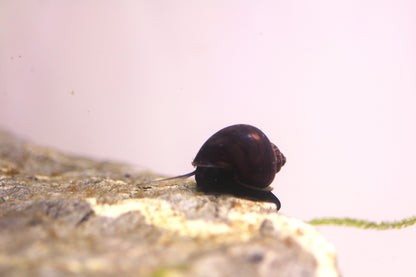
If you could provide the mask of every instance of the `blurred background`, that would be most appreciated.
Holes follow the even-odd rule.
[[[183,174],[193,170],[191,162],[202,144],[215,132],[228,125],[244,123],[259,127],[286,155],[287,162],[273,183],[274,191],[282,203],[281,214],[306,220],[327,216],[364,218],[377,221],[398,219],[415,215],[416,94],[416,2],[412,0],[282,1],[64,1],[41,0],[36,1],[0,0],[0,127],[38,143],[78,155],[125,162],[167,176]],[[390,231],[360,230],[342,227],[319,227],[320,231],[336,246],[340,271],[346,276],[414,276],[415,227]]]

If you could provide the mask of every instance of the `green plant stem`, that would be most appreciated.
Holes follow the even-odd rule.
[[[385,230],[392,229],[399,229],[408,227],[414,225],[416,222],[416,216],[411,216],[413,217],[403,219],[399,221],[383,221],[379,223],[370,221],[350,218],[319,218],[309,221],[310,224],[315,225],[330,225],[343,226],[360,228],[367,229]]]

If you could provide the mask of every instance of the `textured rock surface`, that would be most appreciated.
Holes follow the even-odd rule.
[[[130,166],[69,156],[50,149],[36,146],[0,131],[0,276],[61,276],[65,275],[94,276],[284,276],[338,276],[334,248],[313,227],[298,220],[278,215],[273,204],[259,203],[227,196],[204,195],[196,192],[194,181],[179,180],[149,185],[143,183],[157,177],[148,172],[139,172]]]

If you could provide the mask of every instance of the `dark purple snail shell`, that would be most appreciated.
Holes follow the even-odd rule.
[[[210,137],[202,146],[192,163],[196,167],[195,171],[183,175],[152,181],[151,183],[189,177],[195,175],[196,186],[199,191],[207,193],[224,193],[233,195],[238,197],[251,199],[257,201],[261,201],[275,203],[278,211],[281,206],[279,199],[272,193],[269,186],[274,179],[276,174],[286,162],[286,158],[273,143],[271,143],[264,133],[257,128],[249,125],[240,124],[227,127],[219,131]]]
[[[257,128],[249,125],[240,124],[227,127],[219,131],[209,138],[203,145],[197,154],[192,164],[197,167],[195,174],[198,188],[203,191],[229,192],[235,194],[243,195],[261,193],[255,191],[266,191],[271,194],[268,188],[274,179],[275,175],[285,163],[286,159],[276,146],[272,144],[263,132]],[[267,195],[264,201],[273,202],[280,207],[280,203],[276,197]]]

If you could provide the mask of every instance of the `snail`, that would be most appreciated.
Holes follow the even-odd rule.
[[[270,185],[274,179],[276,174],[286,162],[286,158],[273,143],[271,143],[264,133],[256,127],[243,124],[237,124],[222,129],[213,135],[203,144],[192,163],[192,165],[197,169],[190,173],[182,175],[159,180],[157,182],[181,178],[187,178],[195,175],[197,190],[206,193],[224,193],[233,195],[239,197],[253,199],[258,201],[271,202],[276,204],[278,211],[281,206],[279,199],[272,193]]]

